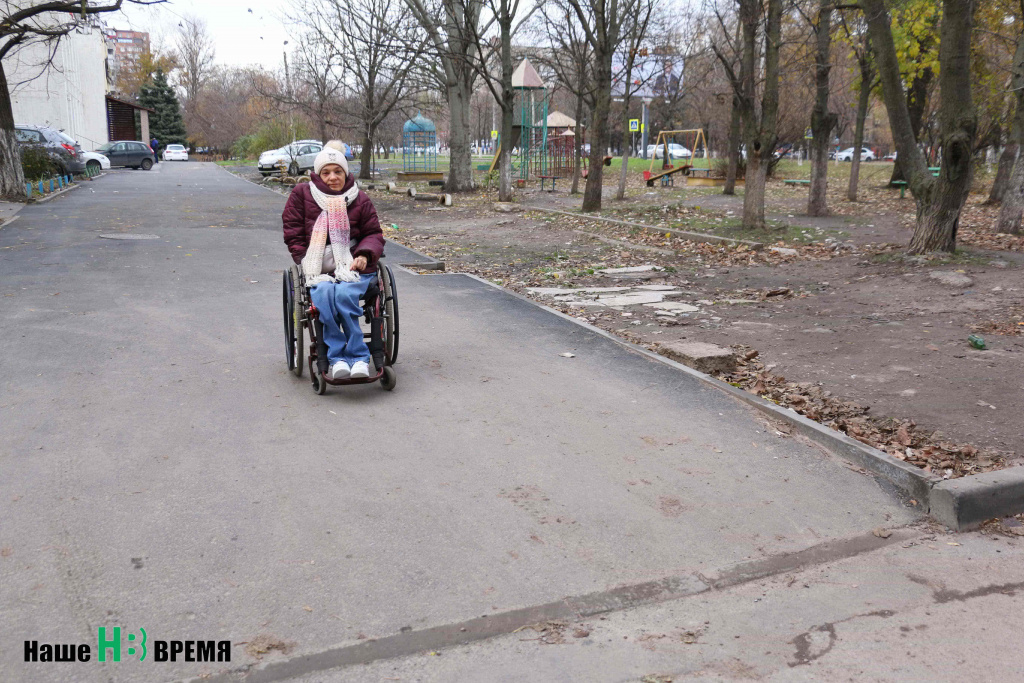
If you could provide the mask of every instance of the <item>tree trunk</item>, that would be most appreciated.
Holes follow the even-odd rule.
[[[1019,145],[1014,136],[1004,146],[999,158],[996,175],[988,198],[984,204],[990,205],[1001,204],[1008,189],[1018,153]]]
[[[595,93],[595,104],[592,125],[591,148],[589,156],[589,167],[582,208],[584,212],[601,211],[604,158],[609,139],[609,118],[611,101],[612,65],[612,56],[611,45],[605,50],[599,52],[595,49],[594,61]]]
[[[915,141],[918,139],[927,103],[927,94],[933,75],[932,69],[928,68],[913,80],[910,90],[905,94],[906,104],[909,113],[910,125]],[[907,178],[905,170],[898,155],[890,180],[890,185],[897,181],[905,181]]]
[[[471,107],[472,83],[466,83],[464,78],[448,84],[448,99],[450,114],[449,139],[450,167],[445,187],[447,192],[465,192],[473,190],[471,143]]]
[[[1012,87],[1015,97],[1015,109],[1012,132],[1013,138],[1013,147],[1018,148],[1009,184],[1005,194],[996,226],[997,232],[1013,234],[1022,234],[1022,216],[1024,216],[1024,157],[1019,151],[1024,135],[1024,36],[1018,36],[1018,42],[1013,65]],[[1001,158],[999,167],[1003,167]],[[1006,150],[1002,156],[1006,157]]]
[[[779,56],[781,37],[782,0],[768,0],[767,14],[764,31],[764,75],[759,118],[754,103],[755,81],[759,71],[756,67],[757,41],[761,12],[761,0],[740,0],[740,20],[743,25],[743,46],[741,88],[739,95],[742,107],[746,157],[743,227],[748,230],[765,230],[765,185],[777,139],[779,80]]]
[[[513,133],[514,101],[514,91],[512,87],[513,66],[511,52],[511,19],[507,0],[502,0],[500,16],[501,34],[501,121],[501,140],[511,142]],[[499,159],[499,202],[510,202],[513,198],[511,152],[512,144],[502,144]]]
[[[629,130],[629,111],[630,97],[627,95],[624,99],[623,120],[624,122],[622,134],[622,167],[621,165],[618,187],[615,198],[620,201],[625,199],[625,192],[628,173],[628,164],[630,156],[630,146],[632,134]],[[630,76],[627,74],[627,83]]]
[[[812,136],[811,147],[811,173],[807,212],[809,216],[824,216],[829,214],[827,203],[827,186],[828,154],[830,135],[837,122],[837,115],[828,112],[829,87],[831,64],[830,56],[832,7],[829,0],[821,0],[816,31],[817,48],[815,57],[816,71],[816,97],[811,119]]]
[[[723,189],[723,195],[734,195],[740,155],[740,142],[741,124],[739,106],[735,95],[732,99],[732,107],[729,130],[727,156],[728,161],[725,185]]]
[[[25,180],[21,163],[20,146],[15,137],[13,114],[7,81],[3,66],[0,63],[0,196],[6,197],[16,200],[23,201],[25,196]]]
[[[370,133],[367,131],[363,136],[361,144],[360,159],[360,170],[358,178],[362,180],[372,180],[372,141]]]
[[[917,203],[917,225],[909,247],[912,254],[934,251],[954,252],[960,214],[969,190],[973,144],[977,125],[971,90],[970,43],[974,3],[970,0],[945,0],[941,22],[939,55],[940,63],[939,88],[944,95],[939,108],[940,144],[942,148],[941,171],[937,179],[932,177],[911,126],[911,116],[904,95],[889,17],[883,0],[861,0],[877,64],[894,140],[908,183]]]
[[[859,169],[861,161],[861,151],[863,144],[865,123],[873,85],[874,75],[869,57],[865,54],[860,64],[861,74],[861,87],[858,99],[854,139],[854,150],[847,196],[850,202],[856,202],[858,197]]]
[[[583,113],[584,102],[582,95],[577,95],[576,101],[575,116],[576,126],[574,132],[575,133],[573,145],[574,149],[574,169],[570,194],[575,195],[579,193],[579,181],[581,176],[583,127],[581,121]]]
[[[761,159],[760,155],[748,153],[746,163],[744,200],[743,211],[743,228],[750,230],[766,230],[764,205],[766,181],[768,172],[768,163]]]

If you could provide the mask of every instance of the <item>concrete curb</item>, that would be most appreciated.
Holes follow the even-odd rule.
[[[428,261],[424,263],[399,263],[398,265],[411,269],[424,270],[432,270],[445,271],[446,267],[444,262],[416,250],[397,240],[388,240],[399,245],[405,249]]]
[[[485,284],[502,290],[549,312],[719,389],[763,413],[791,425],[795,431],[837,456],[894,485],[908,498],[915,500],[924,511],[951,529],[962,531],[975,528],[988,519],[1007,516],[1024,512],[1024,466],[947,480],[890,456],[886,453],[860,442],[797,413],[656,353],[494,283],[472,274],[464,274]]]
[[[42,204],[57,198],[67,193],[80,187],[78,184],[73,184],[39,199],[29,199],[25,204]]]
[[[931,493],[930,508],[931,514],[942,523],[957,530],[964,530],[974,528],[990,519],[1024,512],[1024,467],[1017,467],[942,481],[934,486]]]
[[[716,244],[744,245],[753,250],[761,250],[765,246],[761,243],[724,237],[669,228],[663,228],[595,215],[570,212],[561,210],[528,205],[523,205],[523,210],[539,211],[558,214],[630,227],[637,227],[651,232],[666,234],[696,242]]]

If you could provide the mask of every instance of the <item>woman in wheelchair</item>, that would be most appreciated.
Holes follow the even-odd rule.
[[[323,326],[323,338],[327,347],[331,379],[364,378],[369,376],[370,353],[359,324],[362,308],[359,302],[376,276],[377,264],[383,252],[385,241],[374,206],[368,196],[358,188],[353,175],[349,174],[345,153],[331,146],[325,146],[315,159],[310,182],[297,184],[289,196],[282,215],[285,242],[295,263],[300,265],[304,279]]]

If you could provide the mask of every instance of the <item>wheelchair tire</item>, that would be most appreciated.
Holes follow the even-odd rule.
[[[301,272],[299,265],[292,265],[289,269],[289,276],[292,288],[292,308],[293,334],[295,353],[295,359],[293,372],[297,377],[301,377],[303,372],[305,349],[303,317],[304,315],[301,290],[302,285]]]
[[[379,279],[382,283],[384,298],[385,330],[385,351],[386,365],[390,366],[394,364],[397,358],[399,343],[399,315],[397,293],[393,274],[389,266],[383,265],[380,269],[380,275]]]
[[[326,393],[327,383],[320,375],[316,368],[311,368],[311,379],[314,392],[319,395],[323,395]]]
[[[392,366],[385,366],[383,369],[383,374],[380,381],[382,388],[386,391],[392,391],[395,387],[397,383],[397,375]]]
[[[296,362],[295,347],[294,324],[294,290],[292,286],[290,270],[283,272],[282,304],[283,306],[283,321],[285,344],[286,358],[287,366],[290,371],[294,371]]]

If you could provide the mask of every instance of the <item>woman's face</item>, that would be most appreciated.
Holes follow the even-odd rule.
[[[331,190],[339,191],[343,188],[346,178],[346,174],[340,165],[336,164],[326,164],[320,171],[319,176]]]

